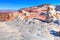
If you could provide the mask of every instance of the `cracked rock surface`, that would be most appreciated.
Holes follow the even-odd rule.
[[[7,22],[0,22],[0,40],[60,40],[60,37],[56,37],[56,36],[50,34],[50,30],[54,30],[59,31],[60,29],[60,25],[55,24],[51,22],[52,23],[46,23],[39,21],[40,22],[35,22],[35,20],[31,20],[30,22],[31,22],[29,25],[29,21],[21,20],[21,18],[17,17],[17,18],[11,21]]]

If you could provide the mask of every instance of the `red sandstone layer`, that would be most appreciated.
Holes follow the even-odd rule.
[[[0,21],[6,21],[13,20],[15,17],[17,13],[13,12],[0,12]]]

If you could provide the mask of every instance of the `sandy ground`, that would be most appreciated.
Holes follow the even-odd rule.
[[[51,22],[52,23],[44,23],[40,21],[39,22],[35,22],[35,20],[31,20],[31,23],[29,25],[29,21],[21,20],[18,16],[17,18],[11,21],[7,22],[0,22],[0,40],[60,40],[60,37],[57,37],[51,34],[50,35],[50,30],[52,30],[59,31],[60,29],[60,25],[55,24]]]

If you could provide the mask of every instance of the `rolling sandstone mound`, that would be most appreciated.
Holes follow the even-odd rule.
[[[9,26],[3,22],[0,22],[0,40],[21,40],[21,35],[20,37],[21,34],[18,30],[13,28]]]
[[[59,40],[60,40],[60,37],[57,37],[50,34],[51,29],[52,30],[59,31],[60,29],[60,25],[54,24],[53,22],[51,23],[46,23],[32,19],[33,20],[30,19],[26,21],[21,19],[19,15],[17,18],[11,21],[7,22],[4,23],[11,27],[16,29],[20,32],[21,32],[22,35],[21,36],[23,40],[56,40],[54,39]],[[29,22],[30,22],[30,23],[29,24]]]
[[[47,5],[45,4],[45,5],[41,5],[41,6],[35,6],[35,7],[31,7],[31,8],[24,8],[17,11],[17,12],[7,12],[6,14],[4,11],[3,13],[0,13],[1,15],[0,16],[2,16],[0,17],[1,18],[0,20],[5,22],[0,22],[0,38],[1,40],[60,40],[60,37],[57,37],[51,34],[50,33],[51,30],[60,31],[60,25],[56,24],[55,23],[51,22],[50,23],[42,22],[40,19],[42,19],[43,20],[43,18],[45,18],[45,17],[47,15],[46,13],[47,13]],[[55,12],[54,7],[50,8],[50,11],[49,12],[51,12],[51,15],[48,15],[51,16],[52,15],[53,16],[53,19],[58,19],[55,17],[55,15],[52,14],[55,14],[54,12]],[[49,17],[50,19],[52,19]],[[44,17],[41,17],[44,16]],[[51,5],[49,7],[50,7]],[[36,14],[38,14],[36,15]],[[43,15],[41,16],[41,15]],[[8,16],[6,17],[6,16]],[[50,14],[50,13],[49,13]],[[30,15],[31,14],[31,15]],[[33,14],[33,15],[32,14]],[[32,16],[31,15],[32,15]],[[38,15],[38,16],[37,16]],[[48,17],[48,16],[47,17]],[[48,18],[47,18],[48,19]],[[46,21],[46,20],[45,20]]]

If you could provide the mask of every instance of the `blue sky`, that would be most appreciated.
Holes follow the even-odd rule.
[[[12,10],[16,10],[27,7],[35,6],[43,4],[52,4],[53,5],[60,4],[60,0],[0,0],[0,10],[10,10],[8,9]]]

